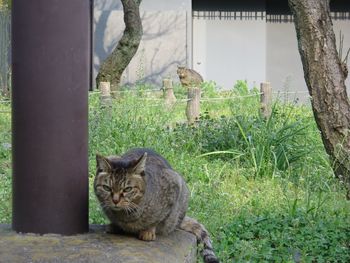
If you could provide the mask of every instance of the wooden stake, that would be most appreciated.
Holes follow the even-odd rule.
[[[198,120],[200,116],[200,104],[201,92],[200,88],[195,87],[191,87],[189,88],[188,89],[188,100],[186,110],[186,115],[189,123],[191,124]]]
[[[176,102],[176,98],[174,94],[173,88],[172,81],[171,79],[164,79],[163,82],[163,87],[164,101],[167,108],[171,108]]]
[[[260,87],[261,95],[261,101],[260,99],[261,105],[261,115],[265,118],[269,118],[271,114],[272,98],[272,91],[271,84],[268,82],[263,82],[265,83],[261,83]]]
[[[111,97],[110,82],[100,82],[99,87],[99,88],[101,92],[100,101],[101,99],[101,106],[103,107],[112,105],[111,104]]]

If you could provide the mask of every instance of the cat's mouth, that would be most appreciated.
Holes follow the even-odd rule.
[[[112,206],[113,210],[120,211],[124,210],[125,208],[124,207],[117,204],[115,204]]]
[[[118,204],[114,204],[113,209],[116,211],[120,211],[129,209],[128,208],[128,206],[120,203],[116,203]]]
[[[132,214],[136,212],[138,212],[138,206],[136,204],[130,203],[117,203],[110,207],[115,211],[118,212],[122,212],[122,211],[128,214]]]

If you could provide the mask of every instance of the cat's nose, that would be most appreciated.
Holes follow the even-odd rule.
[[[120,200],[120,195],[118,194],[113,194],[112,199],[112,200],[114,204],[118,204]]]

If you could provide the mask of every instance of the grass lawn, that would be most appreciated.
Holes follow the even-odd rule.
[[[215,249],[222,262],[350,262],[350,202],[345,200],[345,193],[343,185],[333,177],[332,167],[323,148],[322,142],[309,107],[290,103],[275,102],[271,117],[266,121],[259,116],[259,96],[216,101],[206,101],[201,104],[201,119],[195,127],[185,124],[185,103],[179,101],[172,109],[166,109],[160,101],[151,99],[151,95],[140,88],[135,93],[125,92],[108,110],[100,107],[99,94],[90,94],[89,130],[90,223],[98,224],[107,222],[96,201],[92,188],[93,178],[95,171],[95,153],[109,154],[120,154],[133,147],[151,147],[168,159],[172,166],[184,176],[191,192],[191,201],[188,214],[196,218],[206,226],[211,234]],[[0,223],[11,223],[11,143],[10,113],[0,113]],[[255,94],[256,90],[249,90],[244,82],[239,82],[231,93],[217,93],[210,83],[204,87],[203,96],[208,98],[222,96],[230,97]],[[185,98],[184,90],[176,89],[176,98]],[[9,105],[1,103],[0,112],[9,111]]]

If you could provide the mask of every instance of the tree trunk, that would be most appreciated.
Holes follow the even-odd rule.
[[[330,16],[329,0],[289,0],[289,5],[293,13],[295,26],[297,34],[299,50],[303,66],[305,80],[310,94],[314,116],[322,137],[323,143],[327,152],[333,161],[333,168],[336,176],[344,182],[348,190],[347,197],[350,198],[350,142],[349,138],[350,118],[350,105],[346,90],[344,73],[341,67],[341,62],[337,52],[335,37]]]
[[[129,64],[131,60],[137,51],[143,34],[142,24],[139,11],[139,6],[142,0],[121,0],[123,6],[124,16],[125,29],[122,37],[118,43],[116,47],[109,57],[104,61],[100,67],[99,73],[96,78],[96,85],[99,85],[100,82],[111,82],[111,92],[117,91],[119,86],[122,74],[125,69]]]

